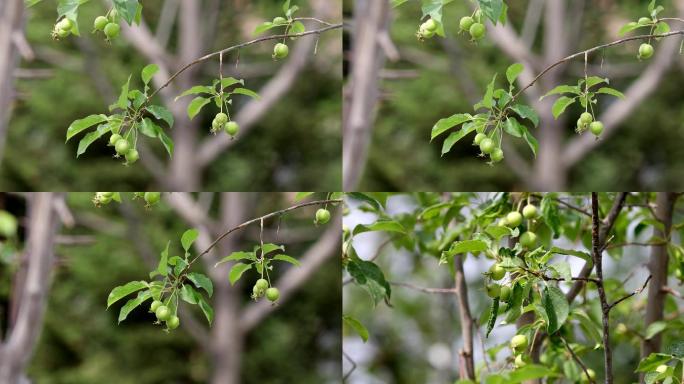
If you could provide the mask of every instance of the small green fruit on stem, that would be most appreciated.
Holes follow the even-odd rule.
[[[266,296],[269,301],[273,302],[277,301],[280,295],[279,291],[277,288],[273,287],[266,289]]]
[[[331,215],[329,211],[326,209],[322,208],[317,210],[315,217],[316,219],[316,223],[321,224],[326,224],[330,219]]]

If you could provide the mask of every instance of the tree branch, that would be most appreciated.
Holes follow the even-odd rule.
[[[473,338],[473,329],[474,323],[470,309],[468,294],[468,290],[463,265],[463,255],[456,255],[454,259],[456,294],[458,300],[463,346],[459,352],[460,379],[465,380],[475,380]]]
[[[609,336],[610,334],[609,315],[610,307],[607,301],[603,281],[602,258],[600,250],[601,246],[600,235],[599,205],[598,198],[598,193],[592,192],[591,196],[592,204],[592,255],[596,271],[596,275],[598,280],[597,285],[602,311],[602,315],[604,358],[605,384],[613,384],[612,363],[612,353]]]

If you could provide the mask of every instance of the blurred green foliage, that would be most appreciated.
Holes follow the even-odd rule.
[[[168,334],[154,324],[154,315],[146,311],[149,303],[136,309],[125,322],[117,325],[118,311],[123,302],[106,309],[106,298],[112,288],[128,281],[145,279],[150,270],[130,240],[137,228],[129,227],[123,211],[116,203],[96,209],[91,202],[92,193],[71,193],[68,198],[68,203],[79,224],[72,229],[62,229],[61,234],[93,237],[90,243],[79,245],[60,245],[56,252],[58,263],[54,273],[44,325],[37,349],[27,375],[38,384],[128,383],[132,384],[173,383],[208,383],[212,372],[210,357],[182,328]],[[341,268],[337,259],[333,258],[319,269],[310,281],[254,329],[245,340],[241,383],[322,383],[339,376],[340,347],[341,288],[339,284]],[[163,202],[147,211],[140,200],[131,202],[131,193],[123,197],[130,206],[130,213],[139,226],[138,235],[149,240],[149,246],[157,256],[168,240],[172,240],[172,251],[180,251],[179,236],[189,227]],[[248,200],[250,205],[249,218],[285,207],[290,201],[281,193],[252,194]],[[280,223],[280,230],[324,231],[325,227],[314,229],[312,222],[313,209],[294,212],[283,217]],[[0,264],[0,327],[4,322],[4,314],[11,285],[11,274],[7,264]],[[280,236],[277,240],[285,243],[289,254],[298,258],[317,236],[296,240]],[[240,249],[251,249],[258,240],[256,228],[249,228],[237,233]],[[250,300],[251,286],[243,284],[238,288],[245,306]],[[284,273],[288,265],[275,269],[275,278]],[[202,326],[206,326],[202,314],[197,311],[196,316]],[[274,223],[266,223],[268,231],[276,232]]]
[[[20,68],[52,71],[48,77],[20,78],[16,82],[18,97],[14,105],[4,157],[0,166],[0,188],[4,190],[90,190],[94,189],[135,190],[155,189],[153,178],[141,164],[127,168],[111,158],[113,152],[104,139],[94,143],[87,153],[76,159],[77,139],[64,145],[66,130],[71,122],[91,114],[105,112],[130,74],[137,75],[148,62],[120,36],[110,47],[102,37],[90,34],[93,19],[106,11],[100,2],[92,1],[80,8],[81,38],[71,37],[58,43],[49,37],[57,15],[54,2],[42,2],[29,10],[26,28],[28,40],[38,57],[32,62],[23,62]],[[237,143],[214,160],[203,173],[202,190],[260,191],[265,190],[339,190],[341,169],[341,98],[340,53],[327,47],[339,47],[340,31],[332,31],[321,36],[317,54],[309,52],[312,61],[292,88],[247,134],[240,135]],[[281,14],[281,0],[242,2],[221,0],[217,28],[207,34],[212,40],[201,42],[206,53],[254,38],[252,31],[257,24]],[[285,63],[271,60],[272,43],[267,42],[241,50],[237,70],[235,54],[225,58],[224,75],[245,78],[247,87],[258,91]],[[151,0],[144,3],[143,20],[155,30],[164,1]],[[202,74],[196,84],[205,84],[218,76],[218,61],[211,61],[200,66]],[[207,109],[194,119],[200,121],[200,139],[209,138],[209,129],[215,110]],[[168,163],[168,157],[159,142],[144,138],[158,157]],[[311,10],[306,1],[296,1],[301,8],[299,15],[311,15]],[[178,34],[174,28],[168,49],[175,52]],[[247,98],[237,97],[233,111],[238,110]],[[104,97],[101,88],[112,94],[110,99]]]
[[[451,2],[443,8],[448,41],[436,37],[421,43],[414,37],[421,20],[420,1],[410,1],[395,10],[390,34],[401,55],[401,61],[387,63],[385,74],[396,74],[382,81],[383,98],[378,110],[368,162],[359,190],[389,191],[428,190],[519,190],[525,187],[505,163],[492,167],[477,157],[479,150],[471,145],[473,136],[464,137],[444,158],[440,156],[443,138],[429,142],[430,131],[436,120],[457,113],[473,113],[472,105],[480,99],[495,72],[502,74],[513,61],[486,37],[475,46],[467,36],[458,35],[458,19],[472,12],[467,1]],[[604,139],[602,144],[569,171],[568,190],[657,190],[678,189],[682,188],[684,149],[681,144],[684,139],[682,100],[681,90],[684,83],[680,56],[652,95],[625,120],[616,134]],[[569,8],[584,5],[583,22],[579,41],[574,41],[575,32],[567,34],[573,52],[614,40],[621,25],[646,14],[647,0],[634,1],[619,0],[614,2],[565,2]],[[636,61],[638,41],[606,50],[593,60],[596,66],[615,66],[617,72],[628,72],[626,76],[611,76],[611,86],[624,91],[649,63]],[[519,32],[526,14],[529,1],[509,1],[509,23]],[[582,66],[578,60],[565,73],[563,83],[573,83],[581,76]],[[508,138],[525,160],[531,161],[532,155],[523,140]],[[580,111],[570,111],[564,138],[575,138],[573,116]],[[660,1],[666,8],[665,14],[676,17],[676,10],[671,1]],[[542,48],[543,22],[533,48],[536,53]],[[602,97],[598,109],[605,110],[610,97]],[[351,16],[351,2],[346,2],[345,12]]]

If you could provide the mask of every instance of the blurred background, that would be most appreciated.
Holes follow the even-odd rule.
[[[415,36],[421,21],[421,1],[409,1],[394,9],[389,5],[383,7],[371,0],[344,0],[344,17],[357,28],[373,28],[381,38],[366,51],[357,45],[359,52],[372,52],[371,57],[363,62],[353,46],[353,34],[345,35],[346,62],[345,115],[358,117],[354,123],[350,117],[344,122],[345,141],[344,190],[390,191],[499,190],[662,190],[683,188],[684,114],[681,89],[684,84],[684,57],[680,53],[681,36],[655,43],[656,55],[648,61],[637,61],[636,56],[640,40],[599,51],[590,57],[589,74],[610,78],[611,86],[624,92],[628,98],[623,101],[610,97],[599,97],[598,111],[607,129],[597,143],[590,134],[579,136],[573,130],[581,110],[571,108],[558,120],[552,119],[550,102],[538,102],[538,97],[559,84],[575,84],[583,75],[583,60],[575,60],[548,73],[541,82],[527,92],[525,102],[535,108],[542,119],[540,127],[531,131],[540,142],[540,152],[536,161],[525,142],[506,136],[505,162],[493,167],[477,157],[479,150],[471,145],[474,134],[464,138],[444,157],[440,156],[445,134],[430,144],[430,129],[440,119],[458,113],[472,113],[474,103],[481,99],[495,72],[502,75],[509,65],[521,61],[531,72],[523,77],[539,73],[546,66],[569,54],[618,39],[617,33],[622,25],[648,15],[648,0],[531,0],[509,1],[508,22],[505,27],[494,27],[487,22],[487,35],[475,46],[467,36],[457,34],[459,18],[472,14],[474,1],[453,1],[442,7],[447,39],[437,37],[421,42]],[[683,17],[684,2],[680,0],[657,1],[666,8],[661,17]],[[682,22],[670,22],[673,31],[684,27]],[[365,79],[361,87],[353,82],[356,78]]]
[[[206,248],[209,241],[241,222],[294,205],[294,194],[262,193],[198,194],[164,193],[160,203],[148,209],[141,200],[131,200],[132,194],[124,194],[122,204],[114,203],[96,209],[91,201],[93,193],[70,193],[66,196],[57,194],[0,194],[0,230],[2,237],[0,248],[0,382],[15,384],[4,376],[7,366],[25,358],[27,362],[21,373],[30,381],[18,383],[64,384],[117,383],[221,383],[338,383],[341,370],[340,320],[341,316],[340,264],[337,258],[340,240],[340,218],[334,215],[330,223],[316,227],[312,224],[316,207],[301,208],[264,223],[264,241],[285,245],[287,253],[302,262],[299,268],[280,262],[271,277],[281,292],[281,300],[275,307],[264,301],[254,302],[250,300],[251,288],[258,275],[249,270],[234,288],[227,280],[231,262],[214,269],[217,260],[235,251],[250,250],[259,242],[259,223],[224,238],[218,247],[193,268],[210,276],[214,285],[214,294],[210,302],[216,314],[211,329],[197,306],[181,306],[181,327],[168,334],[154,324],[154,315],[147,312],[149,301],[133,311],[123,323],[117,325],[118,313],[125,299],[106,309],[107,296],[114,287],[136,280],[145,280],[158,263],[160,251],[171,241],[171,254],[181,252],[179,237],[188,228],[197,228],[201,231],[193,253]],[[32,302],[18,300],[28,272],[29,280],[36,268],[40,268],[42,279],[31,282],[43,295],[28,322],[18,311],[32,309]],[[13,333],[17,338],[23,325],[35,334],[36,343],[20,354],[2,355]],[[14,236],[8,232],[7,211],[19,224]],[[42,229],[50,232],[39,238],[39,222],[50,223]],[[47,252],[37,253],[36,244],[44,244]],[[32,239],[26,240],[27,232],[36,234]],[[43,306],[45,317],[38,315]]]
[[[154,189],[204,191],[340,190],[341,160],[341,32],[337,30],[291,42],[289,59],[276,62],[271,58],[274,42],[264,42],[241,50],[224,57],[224,75],[245,79],[245,85],[263,96],[257,103],[244,96],[235,96],[232,113],[242,128],[237,140],[231,141],[225,134],[214,136],[208,133],[216,110],[209,106],[191,121],[187,118],[186,107],[193,97],[185,97],[174,103],[174,97],[194,85],[206,85],[218,76],[218,58],[198,65],[174,81],[168,94],[163,94],[156,100],[173,111],[177,123],[169,133],[175,141],[176,155],[170,160],[159,141],[145,138],[139,163],[129,168],[112,159],[112,151],[104,139],[96,142],[77,160],[76,155],[78,139],[65,144],[66,130],[72,121],[93,114],[107,112],[107,107],[114,102],[129,75],[133,73],[134,85],[139,86],[139,73],[146,64],[155,63],[169,73],[205,54],[253,39],[255,26],[283,14],[281,0],[206,0],[192,1],[170,0],[148,0],[144,2],[143,25],[130,28],[122,22],[122,35],[110,45],[99,35],[89,34],[94,18],[109,10],[110,2],[92,1],[80,6],[79,21],[83,35],[55,42],[49,37],[57,17],[55,2],[45,1],[24,11],[23,0],[11,0],[0,3],[3,27],[14,25],[18,31],[11,41],[0,40],[0,78],[0,171],[0,190],[89,190],[96,189],[143,190]],[[301,8],[295,16],[315,16],[330,22],[340,22],[341,0],[300,0],[291,2]],[[306,21],[307,29],[320,28],[318,24]]]
[[[456,286],[448,265],[439,263],[439,255],[429,249],[442,240],[442,227],[433,232],[427,220],[416,220],[416,216],[433,203],[428,193],[394,194],[387,201],[384,219],[398,221],[411,230],[408,236],[388,236],[388,232],[365,232],[354,236],[353,248],[361,259],[371,260],[379,266],[392,286],[390,306],[381,301],[375,308],[368,292],[352,282],[347,272],[343,276],[343,307],[343,314],[356,318],[367,328],[370,336],[366,344],[350,327],[344,326],[343,341],[344,358],[343,371],[349,384],[414,383],[437,384],[458,382],[459,373],[459,352],[463,347],[458,302],[455,293],[428,293],[421,289],[448,289]],[[504,370],[505,360],[510,354],[508,346],[512,336],[516,334],[516,324],[503,325],[501,318],[487,339],[483,336],[491,301],[485,291],[484,274],[492,264],[492,259],[468,254],[464,259],[464,271],[472,316],[475,320],[474,351],[475,368],[480,372],[498,372]],[[644,311],[647,295],[645,291],[613,308],[611,315],[614,378],[616,383],[636,383],[639,377],[634,372],[640,361],[640,343],[644,333]],[[642,286],[648,275],[649,247],[617,247],[606,252],[603,269],[609,298],[615,299]],[[563,224],[569,232],[556,239],[544,224],[536,228],[544,244],[551,240],[554,246],[588,252],[589,227],[578,224],[587,217],[562,207]],[[616,231],[626,234],[625,242],[648,242],[652,235],[647,213],[640,212],[636,198],[630,198],[616,226]],[[684,325],[679,318],[684,307],[680,296],[673,294],[666,297],[665,312],[669,329],[663,335],[663,348],[683,338]],[[453,193],[453,200],[470,202],[458,212],[466,218],[455,222],[466,222],[500,194],[496,193]],[[348,199],[349,214],[344,216],[343,225],[352,231],[356,225],[374,223],[379,217],[359,201]],[[588,346],[580,349],[582,360],[598,373],[598,379],[603,378],[603,355],[601,349],[591,350],[591,341],[584,339],[578,327],[574,327],[576,342]],[[595,288],[577,297],[572,308],[584,308],[592,319],[601,319]],[[561,194],[557,197],[570,204],[579,207],[589,207],[589,194]],[[584,263],[580,259],[571,257],[556,257],[569,263],[573,276],[577,276]],[[681,282],[670,275],[669,287],[682,294]],[[602,211],[609,211],[612,197],[601,195]],[[681,223],[682,212],[680,203],[675,210],[674,223]],[[681,244],[682,231],[678,229],[672,234],[676,245]],[[626,333],[614,330],[621,323],[629,329]],[[672,255],[670,273],[674,274],[675,259]],[[488,367],[483,363],[484,348],[487,352]],[[568,284],[559,284],[562,291],[567,292]],[[394,244],[400,244],[411,249],[397,248]],[[568,229],[574,226],[578,231]]]

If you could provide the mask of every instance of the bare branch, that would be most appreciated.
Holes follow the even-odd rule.
[[[609,310],[611,309],[620,303],[630,298],[635,295],[640,294],[647,286],[652,277],[650,274],[644,283],[643,286],[629,294],[617,300],[611,304],[609,306]]]
[[[562,341],[564,345],[571,355],[574,360],[578,363],[584,372],[586,376],[587,379],[593,384],[595,384],[595,380],[590,376],[588,370],[586,366],[583,362],[576,354],[565,339],[561,335],[560,338]]]
[[[608,305],[605,291],[603,283],[602,256],[600,249],[601,245],[600,238],[600,229],[599,210],[598,193],[592,191],[592,255],[596,271],[596,275],[598,280],[597,285],[602,311],[603,338],[604,358],[605,384],[613,384],[612,363],[612,352],[609,335],[610,330],[609,319],[610,306]]]

